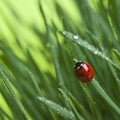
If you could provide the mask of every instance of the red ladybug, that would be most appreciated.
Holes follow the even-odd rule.
[[[93,79],[94,75],[94,71],[92,67],[86,62],[83,62],[79,61],[75,63],[74,70],[76,76],[80,81],[85,82],[89,82]]]

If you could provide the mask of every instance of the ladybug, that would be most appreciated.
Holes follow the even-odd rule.
[[[80,81],[85,82],[89,82],[93,79],[94,75],[94,71],[92,67],[86,62],[83,62],[79,61],[75,63],[74,67],[74,71],[76,76]]]

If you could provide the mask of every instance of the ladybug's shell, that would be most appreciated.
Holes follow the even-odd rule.
[[[93,79],[94,75],[94,71],[92,67],[86,62],[78,62],[75,64],[74,71],[76,76],[80,81],[85,82],[89,82]]]

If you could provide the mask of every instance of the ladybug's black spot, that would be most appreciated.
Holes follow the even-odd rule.
[[[79,62],[81,61],[77,62],[76,62],[74,66],[74,69],[78,68],[82,68],[81,64],[84,62]]]
[[[88,71],[89,72],[90,72],[89,68]]]

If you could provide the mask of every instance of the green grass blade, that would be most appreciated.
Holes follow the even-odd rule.
[[[0,72],[2,79],[4,82],[10,93],[16,102],[19,107],[21,111],[24,115],[26,118],[27,119],[31,119],[24,107],[18,98],[15,94],[12,88],[8,78],[2,70],[0,70]]]
[[[66,101],[71,107],[73,110],[75,114],[78,119],[79,120],[85,120],[85,118],[83,118],[83,116],[79,114],[71,100],[69,99],[65,92],[61,89],[58,90],[61,92],[61,93],[63,97]]]
[[[93,79],[92,84],[94,87],[105,101],[119,114],[120,116],[120,107],[119,109],[118,105],[115,104],[115,103],[104,90],[95,79],[94,81]]]
[[[119,66],[115,63],[108,57],[106,56],[108,55],[106,55],[102,52],[96,48],[92,45],[88,43],[88,42],[83,40],[79,38],[79,36],[73,34],[67,31],[63,31],[62,34],[67,38],[75,42],[79,45],[86,48],[87,49],[92,52],[96,55],[100,56],[102,58],[107,61],[118,69],[120,70],[120,66]]]
[[[67,119],[75,120],[75,118],[74,114],[70,111],[63,107],[58,104],[57,104],[54,102],[47,99],[43,97],[37,97],[37,99],[46,105],[46,106],[52,110],[53,110],[57,113],[63,117]]]

